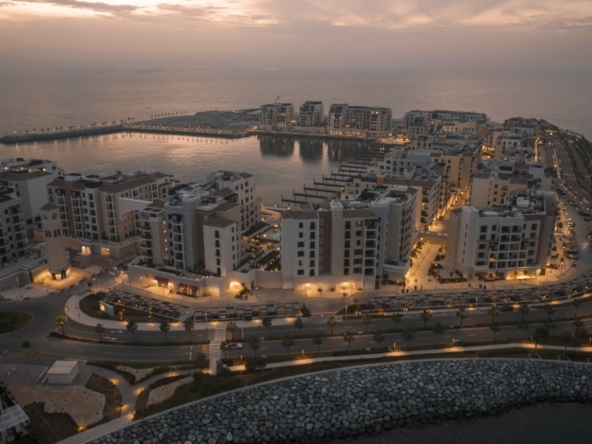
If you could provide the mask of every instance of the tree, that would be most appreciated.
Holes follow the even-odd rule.
[[[325,339],[325,335],[322,333],[315,333],[313,336],[312,341],[315,346],[317,346],[317,352],[319,355],[320,351],[320,347],[323,343]]]
[[[117,307],[115,311],[117,316],[118,316],[121,321],[125,312],[125,311],[123,307]]]
[[[574,335],[577,336],[580,328],[583,327],[584,324],[583,323],[580,319],[576,319],[573,323],[574,326],[576,327]]]
[[[371,314],[364,314],[361,318],[362,322],[365,326],[365,333],[368,333],[368,325],[371,323],[372,319],[370,315]]]
[[[234,340],[234,333],[238,328],[237,324],[233,321],[230,321],[226,326],[226,331],[231,333],[231,338],[233,342]]]
[[[290,336],[288,335],[283,338],[281,345],[287,348],[288,357],[290,354],[290,348],[294,346],[295,342],[293,338]]]
[[[545,327],[540,327],[535,330],[535,331],[533,335],[533,340],[535,343],[535,351],[537,348],[539,343],[540,343],[549,337],[549,332]]]
[[[517,328],[520,330],[521,334],[522,334],[529,329],[529,324],[525,321],[521,321],[517,324]]]
[[[397,330],[397,326],[402,320],[403,315],[400,313],[394,313],[391,317],[391,321],[394,323],[395,327],[395,331]]]
[[[248,339],[249,347],[253,350],[254,354],[255,359],[256,357],[256,352],[261,346],[261,342],[260,338],[256,337],[255,337]]]
[[[526,304],[521,304],[519,310],[521,314],[521,321],[524,321],[525,316],[530,313],[530,307]]]
[[[185,331],[186,331],[189,333],[190,343],[192,342],[192,333],[191,333],[194,328],[194,321],[193,317],[190,317],[183,322]]]
[[[297,318],[295,322],[294,323],[294,327],[300,331],[304,326],[304,324],[301,318]]]
[[[564,350],[563,354],[565,357],[566,353],[567,347],[575,344],[575,339],[569,332],[565,331],[561,333],[560,338],[560,342],[564,344]]]
[[[555,327],[555,323],[553,321],[553,319],[549,318],[543,322],[544,328],[548,330],[548,331],[550,335],[551,329],[552,331]]]
[[[547,320],[551,320],[552,315],[556,312],[555,311],[552,306],[546,306],[542,309],[547,313],[548,317]]]
[[[386,339],[384,335],[379,331],[376,331],[374,335],[373,334],[373,338],[377,345],[380,347],[380,344]]]
[[[99,334],[100,338],[100,342],[102,342],[102,335],[105,330],[105,329],[104,325],[99,323],[95,327],[95,332]]]
[[[226,341],[222,341],[220,344],[220,350],[225,353],[225,359],[228,359],[228,346]]]
[[[491,331],[494,333],[494,341],[493,341],[495,344],[497,333],[499,333],[501,330],[501,326],[496,322],[492,322],[490,326]]]
[[[160,331],[164,333],[165,335],[165,342],[169,343],[168,342],[168,332],[169,332],[171,327],[170,322],[165,320],[166,321],[161,322],[159,326]]]
[[[495,317],[497,317],[499,315],[499,311],[494,303],[487,311],[488,315],[491,317],[491,321],[493,324]]]
[[[435,335],[436,335],[437,341],[436,345],[440,344],[439,343],[439,335],[445,332],[444,328],[441,323],[437,323],[433,326],[432,330]]]
[[[66,336],[65,335],[64,327],[67,323],[67,317],[64,315],[60,315],[56,317],[55,323],[59,326],[60,326],[62,331],[62,335]]]
[[[407,342],[407,351],[409,348],[409,342],[415,338],[415,329],[411,328],[412,327],[407,327],[404,331],[403,329],[402,335],[403,339]]]
[[[420,317],[424,324],[424,328],[426,328],[427,324],[427,323],[432,316],[431,312],[427,309],[421,310]]]
[[[138,323],[135,321],[128,321],[127,326],[126,324],[126,329],[132,333],[132,337],[134,344],[135,342],[135,332],[137,331],[138,327]]]
[[[343,338],[348,344],[348,354],[351,350],[351,342],[355,341],[354,333],[352,331],[348,330],[344,333],[343,334]]]
[[[331,328],[331,335],[333,334],[334,330],[334,328],[337,324],[337,318],[333,315],[328,318],[327,323]]]
[[[460,319],[459,324],[459,328],[463,328],[462,327],[464,320],[465,319],[469,316],[468,315],[466,312],[466,308],[462,307],[457,310],[456,315]]]
[[[269,327],[272,326],[272,319],[268,317],[266,317],[262,319],[262,325],[266,328],[266,332],[268,333]]]
[[[574,307],[574,319],[577,318],[577,314],[578,308],[582,305],[583,301],[584,300],[579,299],[575,299],[573,303]]]

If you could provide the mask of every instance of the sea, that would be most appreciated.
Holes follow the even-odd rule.
[[[543,119],[592,139],[592,76],[590,72],[514,71],[442,71],[418,72],[402,69],[396,71],[332,70],[317,71],[217,70],[55,70],[17,71],[0,67],[0,135],[33,129],[80,125],[132,118],[139,121],[161,113],[193,113],[198,111],[247,109],[278,100],[298,106],[306,100],[322,100],[327,110],[331,102],[391,107],[395,120],[411,109],[447,109],[485,112],[494,122],[518,116]],[[180,136],[125,133],[60,141],[0,146],[0,158],[20,157],[54,159],[65,171],[87,174],[117,169],[126,172],[149,169],[172,173],[182,182],[203,181],[208,172],[225,169],[255,173],[257,190],[265,203],[272,204],[339,168],[340,164],[357,157],[368,149],[364,143],[296,139],[276,137],[252,137],[234,140]],[[372,444],[401,443],[525,443],[592,443],[592,406],[575,404],[545,404],[508,412],[500,417],[442,424],[423,429],[399,430],[355,441]]]
[[[494,122],[517,116],[543,118],[561,127],[592,137],[592,85],[590,73],[521,72],[468,72],[358,71],[177,70],[19,71],[0,69],[0,135],[35,129],[83,125],[130,118],[140,121],[156,114],[255,108],[262,104],[277,101],[290,102],[297,106],[307,100],[322,100],[327,110],[332,102],[391,107],[395,120],[411,109],[448,109],[486,112]],[[55,159],[66,172],[93,173],[116,169],[128,172],[146,169],[153,169],[175,174],[180,181],[203,181],[208,172],[223,169],[247,171],[256,175],[257,189],[264,203],[273,204],[330,173],[342,163],[357,157],[368,148],[363,143],[256,137],[234,140],[134,133],[92,137],[64,141],[31,143],[14,146],[0,145],[0,157],[30,157]]]

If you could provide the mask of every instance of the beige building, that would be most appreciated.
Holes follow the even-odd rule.
[[[534,274],[539,270],[546,267],[547,260],[551,252],[556,220],[555,194],[551,192],[529,191],[507,198],[505,206],[480,210],[471,206],[466,206],[452,211],[449,218],[447,248],[445,262],[447,268],[475,276],[482,276],[508,278]]]
[[[168,192],[175,183],[174,176],[152,171],[145,171],[132,174],[123,174],[118,171],[110,171],[102,174],[84,176],[77,174],[61,176],[47,185],[48,201],[58,206],[60,218],[67,245],[70,239],[77,240],[69,245],[73,248],[81,248],[83,253],[92,251],[96,253],[121,257],[138,252],[138,229],[140,218],[139,212],[154,200],[162,200],[168,198]]]
[[[260,106],[259,125],[265,128],[273,126],[283,126],[292,125],[294,122],[294,106],[290,103],[273,103]]]
[[[0,263],[5,264],[16,260],[26,254],[28,243],[27,239],[25,219],[22,204],[20,198],[16,197],[13,189],[5,186],[0,186]]]
[[[56,204],[48,203],[41,208],[42,222],[42,230],[43,230],[47,261],[48,272],[53,280],[59,280],[67,277],[70,264],[68,254],[66,250],[61,221],[59,217],[59,210]]]

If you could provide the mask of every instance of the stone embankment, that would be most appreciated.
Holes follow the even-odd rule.
[[[492,359],[488,360],[451,360],[388,364],[333,371],[293,378],[232,392],[154,417],[93,441],[97,443],[180,443],[316,443],[356,436],[373,435],[392,428],[420,426],[452,419],[466,419],[499,414],[511,408],[539,402],[592,402],[592,365],[560,362]]]

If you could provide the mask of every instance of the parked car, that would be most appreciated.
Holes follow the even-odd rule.
[[[511,305],[504,305],[499,308],[499,311],[505,312],[509,311],[513,311],[514,309],[515,308]]]
[[[227,348],[230,350],[241,349],[243,348],[243,344],[242,343],[234,342],[230,342],[227,344]]]

